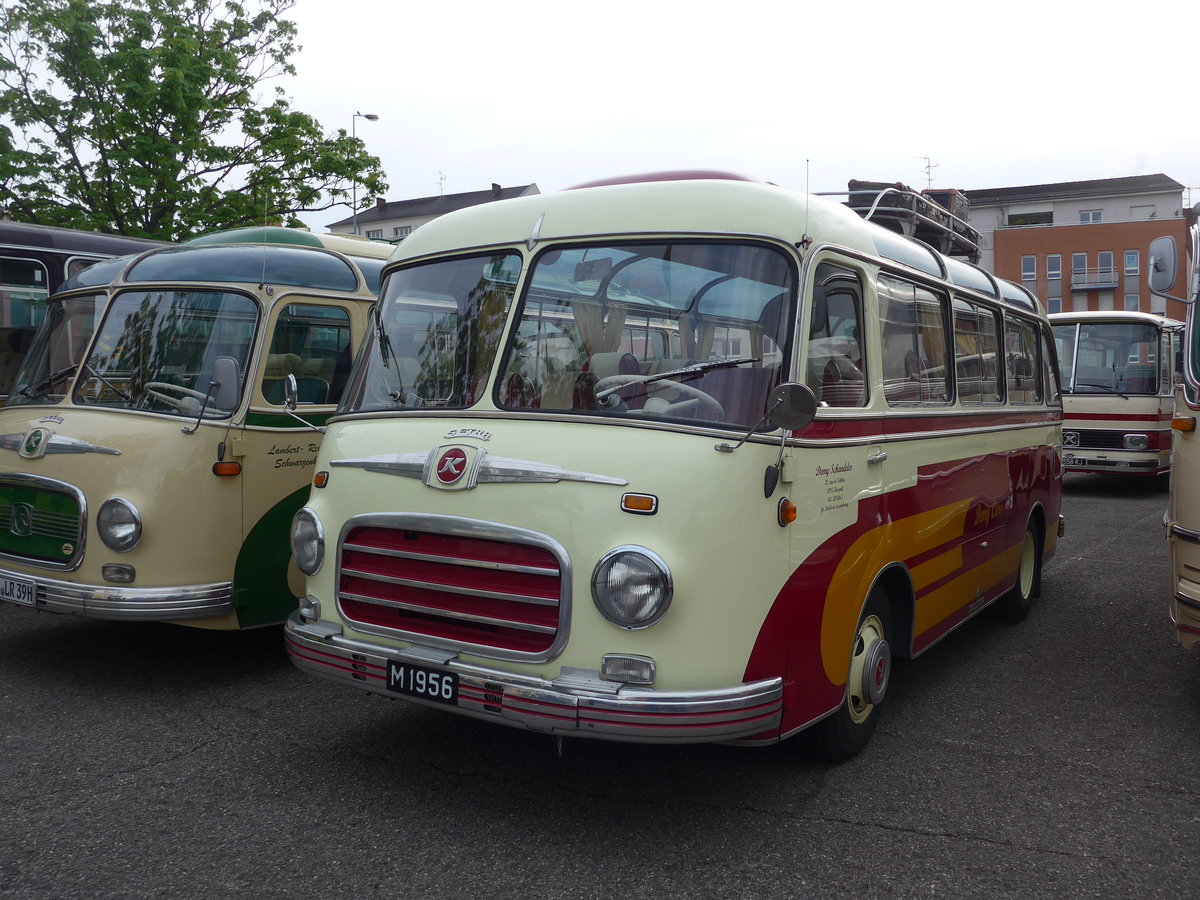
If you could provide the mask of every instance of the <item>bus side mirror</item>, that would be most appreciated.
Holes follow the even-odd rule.
[[[213,378],[216,384],[213,400],[213,406],[217,409],[224,411],[230,411],[237,407],[240,391],[240,374],[237,360],[228,356],[220,356],[214,362]]]
[[[293,411],[297,408],[298,402],[298,383],[294,374],[288,374],[285,379],[285,396],[284,405],[288,410]]]
[[[811,423],[815,416],[818,402],[814,393],[807,385],[796,383],[782,383],[772,390],[767,405],[768,413],[771,423],[787,431],[799,430]]]
[[[1177,250],[1174,236],[1162,236],[1152,241],[1149,250],[1147,281],[1149,289],[1153,294],[1167,298],[1188,302],[1182,298],[1171,297],[1167,292],[1174,288],[1177,268]]]

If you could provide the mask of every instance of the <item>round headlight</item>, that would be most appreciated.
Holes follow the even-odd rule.
[[[324,535],[319,519],[311,509],[303,507],[295,515],[292,522],[290,537],[292,556],[298,568],[306,575],[314,575],[320,570],[324,557]]]
[[[655,554],[640,547],[619,547],[607,553],[596,566],[592,578],[592,595],[597,608],[612,623],[625,629],[639,629],[654,624],[665,614],[673,595],[673,582],[666,564]]]
[[[96,523],[100,538],[107,547],[117,552],[126,552],[132,549],[139,541],[142,531],[142,524],[139,512],[129,501],[119,498],[110,498],[101,505],[98,511]]]

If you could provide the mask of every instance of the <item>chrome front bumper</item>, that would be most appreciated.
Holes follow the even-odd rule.
[[[566,668],[553,681],[461,662],[454,652],[423,647],[392,649],[344,636],[341,627],[331,622],[306,623],[294,612],[285,623],[285,638],[290,658],[299,669],[318,677],[363,690],[503,724],[547,733],[646,743],[692,743],[726,741],[758,737],[777,729],[782,719],[782,678],[775,678],[721,689],[690,692],[666,692],[601,680],[597,671]],[[388,690],[386,679],[388,659],[452,673],[458,676],[458,702],[452,706]]]
[[[13,603],[18,606],[57,613],[81,615],[99,619],[131,621],[170,621],[229,615],[234,609],[231,582],[156,588],[132,588],[115,585],[96,586],[79,584],[0,568],[0,577],[35,583],[35,604]]]

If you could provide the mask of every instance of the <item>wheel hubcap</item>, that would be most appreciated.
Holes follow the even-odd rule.
[[[870,716],[874,705],[882,701],[886,692],[891,670],[891,654],[882,623],[878,617],[873,615],[867,617],[860,626],[850,672],[848,706],[851,719],[860,724]]]

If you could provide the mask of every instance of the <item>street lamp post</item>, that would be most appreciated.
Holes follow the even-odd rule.
[[[357,178],[352,178],[352,233],[358,236],[357,213]],[[352,117],[352,139],[356,137],[356,120],[361,117],[368,121],[377,121],[379,117],[377,114],[356,112]]]

